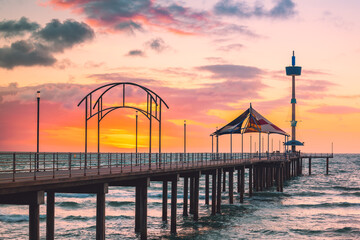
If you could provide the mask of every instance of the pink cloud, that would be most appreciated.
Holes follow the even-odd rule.
[[[179,35],[217,34],[233,32],[242,33],[246,35],[257,36],[245,27],[234,24],[229,27],[221,22],[214,16],[212,12],[197,10],[174,3],[164,4],[164,2],[158,2],[154,0],[120,0],[116,1],[112,0],[107,1],[93,0],[73,0],[69,1],[55,0],[51,0],[47,3],[57,9],[70,9],[73,13],[78,14],[85,15],[87,19],[87,23],[93,26],[102,28],[110,32],[115,31],[123,31],[133,33],[136,31],[143,31],[152,28],[160,28]]]
[[[308,111],[312,113],[327,114],[349,114],[360,113],[360,109],[358,108],[351,107],[345,106],[320,106],[322,107],[315,108]]]

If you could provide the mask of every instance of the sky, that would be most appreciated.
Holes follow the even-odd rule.
[[[302,66],[302,75],[296,78],[296,97],[297,139],[306,144],[298,150],[305,152],[331,152],[333,144],[334,153],[360,153],[357,147],[360,140],[360,85],[358,67],[360,52],[360,28],[359,1],[311,0],[209,0],[185,1],[163,0],[36,0],[0,0],[0,151],[36,151],[36,92],[41,90],[40,113],[40,151],[84,151],[84,106],[77,106],[81,99],[94,89],[105,84],[119,82],[133,82],[149,88],[161,97],[168,105],[169,109],[162,108],[162,152],[183,152],[183,124],[186,119],[187,152],[211,152],[210,134],[238,116],[252,104],[253,108],[286,132],[291,133],[291,77],[285,75],[285,67],[291,64],[292,51],[296,51],[296,65]],[[135,152],[135,111],[131,109],[119,109],[106,116],[101,122],[100,149],[104,152]],[[141,115],[139,119],[139,152],[148,152],[149,120]],[[97,151],[97,122],[95,117],[89,120],[89,151]],[[127,98],[134,106],[145,106],[146,98],[138,89],[129,87]],[[122,102],[122,88],[112,90],[105,100],[104,105],[114,106]],[[269,151],[283,149],[284,136],[269,135]],[[230,151],[230,136],[219,137],[219,150],[226,153]],[[153,120],[153,153],[158,150],[158,123]],[[241,135],[233,136],[233,152],[241,152]],[[249,151],[250,135],[244,135],[244,151]],[[258,146],[259,136],[252,134],[252,147]],[[267,150],[267,137],[264,133],[264,149]]]

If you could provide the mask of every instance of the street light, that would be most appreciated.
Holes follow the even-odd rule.
[[[135,150],[136,154],[136,166],[138,163],[138,111],[136,111],[136,150],[135,148],[136,152]]]
[[[39,171],[39,121],[40,105],[40,91],[37,91],[37,155],[36,170]]]
[[[186,120],[184,120],[184,154],[186,154]]]

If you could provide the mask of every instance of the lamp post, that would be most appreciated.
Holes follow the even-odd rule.
[[[186,149],[186,120],[184,120],[184,157],[185,159]]]
[[[40,91],[37,91],[37,151],[36,166],[36,170],[39,171],[39,122],[40,106]]]
[[[138,111],[136,111],[136,142],[135,146],[136,144],[135,148],[136,147],[135,151],[136,155],[136,166],[138,163]]]

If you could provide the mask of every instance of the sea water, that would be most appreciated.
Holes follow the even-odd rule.
[[[230,205],[227,192],[222,194],[222,215],[211,216],[211,206],[204,205],[204,175],[200,180],[199,220],[194,222],[191,215],[187,217],[182,217],[183,181],[179,181],[178,188],[177,221],[177,236],[170,235],[170,219],[166,222],[162,222],[161,218],[162,208],[162,182],[152,182],[148,191],[148,239],[155,239],[360,239],[360,155],[337,154],[330,161],[330,175],[325,175],[325,159],[312,159],[312,175],[308,176],[308,159],[303,160],[303,175],[285,182],[283,193],[276,192],[275,187],[262,192],[255,192],[253,197],[249,198],[247,192],[248,177],[246,172],[246,183],[244,203],[239,204],[239,196],[235,193],[234,204]],[[96,225],[96,195],[90,194],[64,194],[56,193],[55,198],[55,239],[95,239]],[[109,192],[106,196],[106,239],[138,239],[140,235],[134,234],[135,196],[135,187],[109,187]],[[0,239],[28,239],[28,206],[0,205]],[[40,209],[40,228],[41,238],[45,240],[46,230],[46,206],[42,205]],[[169,208],[168,212],[170,217],[170,200],[171,187],[169,183]],[[234,190],[237,189],[235,180]]]

